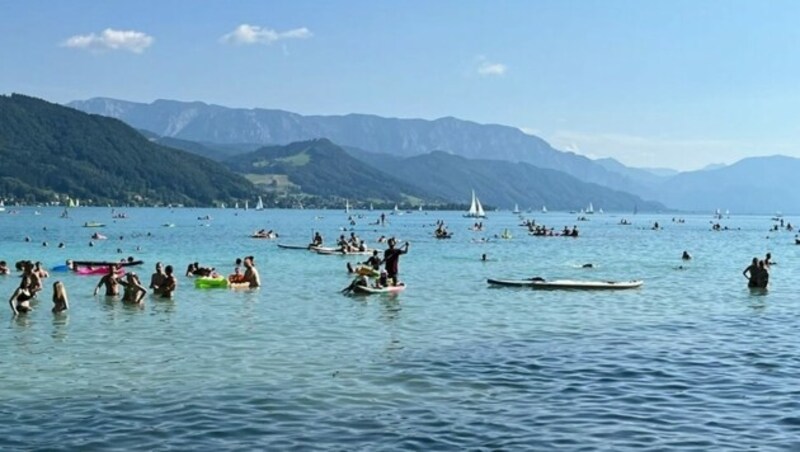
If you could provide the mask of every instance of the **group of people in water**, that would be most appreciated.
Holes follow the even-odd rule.
[[[354,268],[351,262],[347,264],[348,273],[356,273],[357,275],[348,287],[342,290],[342,292],[347,292],[351,291],[358,286],[380,289],[392,286],[402,285],[398,278],[399,274],[399,266],[400,256],[407,254],[411,243],[407,242],[401,247],[397,247],[397,241],[393,236],[387,240],[388,247],[384,252],[382,258],[378,250],[374,250],[372,255],[365,261],[360,264],[366,267]],[[377,275],[375,281],[371,285],[369,279],[370,275]],[[381,265],[385,267],[381,271]]]
[[[769,267],[775,263],[771,261],[771,253],[767,253],[764,259],[759,260],[756,256],[753,258],[750,265],[744,269],[743,274],[748,280],[748,287],[750,288],[767,289],[769,282]]]
[[[569,237],[573,237],[577,238],[579,235],[579,231],[576,225],[571,228],[565,226],[561,232],[557,232],[554,227],[549,229],[544,225],[534,225],[532,229],[529,226],[529,234],[533,236],[546,236],[550,237],[555,236]]]
[[[107,266],[108,272],[103,275],[95,287],[93,293],[95,297],[102,288],[106,297],[117,297],[121,295],[124,303],[142,304],[149,289],[158,298],[172,298],[178,284],[172,265],[155,264],[155,271],[151,276],[149,286],[145,287],[136,273],[131,271],[123,274],[121,264],[114,263]],[[43,279],[50,276],[39,262],[21,261],[16,264],[16,269],[22,273],[20,285],[16,288],[9,300],[10,309],[14,315],[26,313],[32,310],[32,303],[43,290]],[[255,257],[248,256],[243,259],[237,259],[234,271],[227,279],[234,284],[245,284],[252,289],[261,285],[260,276],[255,266]],[[62,281],[55,281],[53,285],[53,312],[57,313],[67,310],[69,306],[67,291]],[[187,276],[215,276],[215,270],[201,267],[195,262],[187,267]],[[0,261],[0,275],[8,275],[12,272],[5,261]],[[77,270],[78,266],[73,261],[68,261],[67,269]],[[240,269],[240,265],[245,267],[244,274]]]
[[[17,315],[22,313],[26,313],[32,310],[32,302],[43,289],[42,279],[50,276],[45,272],[37,271],[34,263],[30,261],[22,261],[18,268],[22,271],[21,282],[9,299],[9,305],[13,314]],[[61,281],[56,281],[53,285],[53,304],[52,312],[57,313],[67,310],[69,306],[68,299],[65,287]],[[4,268],[8,269],[7,265],[2,262]],[[4,274],[10,274],[7,270]]]
[[[248,256],[243,259],[239,258],[236,259],[233,273],[225,277],[230,284],[239,285],[245,285],[250,288],[256,288],[261,286],[260,274],[255,266],[255,256]],[[211,278],[217,279],[221,277],[214,267],[202,267],[197,261],[188,265],[186,273],[186,277]],[[241,271],[244,266],[244,272]]]

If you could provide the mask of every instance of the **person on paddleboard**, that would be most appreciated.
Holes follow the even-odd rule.
[[[365,261],[364,260],[363,265],[369,265],[372,269],[376,270],[376,271],[380,269],[380,266],[382,262],[382,259],[380,258],[378,250],[374,250],[372,256]]]
[[[401,255],[408,253],[409,247],[410,246],[409,242],[405,242],[404,249],[396,248],[396,238],[391,238],[388,242],[389,247],[384,253],[384,257],[382,262],[385,266],[389,279],[391,279],[393,285],[397,285],[398,281],[397,277],[399,272],[399,260]]]

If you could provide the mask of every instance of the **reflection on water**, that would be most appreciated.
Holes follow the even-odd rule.
[[[52,323],[53,328],[52,330],[51,337],[55,340],[59,342],[63,342],[67,339],[68,335],[69,318],[68,311],[64,311],[62,312],[53,314]]]

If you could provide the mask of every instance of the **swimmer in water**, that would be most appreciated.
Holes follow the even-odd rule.
[[[54,306],[52,310],[53,313],[57,313],[65,311],[69,309],[68,297],[66,291],[64,284],[60,281],[56,281],[53,285],[53,300]]]

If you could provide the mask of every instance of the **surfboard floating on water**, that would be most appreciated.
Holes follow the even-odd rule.
[[[380,288],[369,287],[363,286],[357,286],[353,287],[353,291],[356,293],[368,295],[375,294],[383,294],[396,293],[404,291],[406,287],[405,285],[398,285],[396,286],[392,286]]]
[[[550,281],[539,278],[534,279],[520,280],[494,279],[488,279],[487,282],[491,285],[517,287],[530,287],[536,289],[564,289],[587,290],[611,290],[632,289],[640,287],[644,284],[642,280],[621,281],[589,281],[567,280],[552,280]]]

